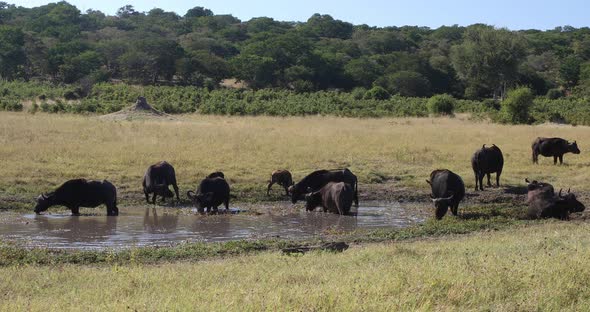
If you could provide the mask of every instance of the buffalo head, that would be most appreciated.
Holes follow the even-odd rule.
[[[47,210],[52,204],[52,194],[40,194],[37,199],[37,203],[34,209],[35,214],[39,214],[42,212]]]
[[[306,207],[306,211],[313,211],[316,207],[320,205],[322,200],[322,195],[320,191],[316,191],[318,192],[309,193],[305,195]]]
[[[170,198],[174,197],[174,193],[169,189],[168,185],[164,184],[158,184],[153,187],[153,192],[157,195],[161,196],[165,198]]]
[[[568,151],[572,152],[574,154],[580,154],[580,151],[577,145],[576,141],[572,142],[574,143],[568,144]]]
[[[435,206],[435,215],[438,220],[442,219],[446,213],[449,207],[450,206],[451,206],[454,195],[453,193],[450,197],[442,198],[435,198],[431,193],[431,199],[433,202]]]
[[[210,192],[202,194],[196,194],[192,191],[187,191],[187,195],[191,200],[192,201],[199,212],[202,213],[204,212],[204,208],[210,206],[213,201],[214,197],[214,193]]]
[[[560,201],[562,201],[567,207],[570,213],[577,212],[581,212],[585,210],[585,205],[580,202],[576,198],[575,194],[571,193],[569,188],[567,192],[565,195],[562,195],[562,190],[560,190],[558,196]]]

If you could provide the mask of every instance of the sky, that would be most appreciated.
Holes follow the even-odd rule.
[[[313,13],[328,14],[335,18],[355,24],[366,24],[372,26],[402,26],[407,25],[437,28],[442,25],[451,25],[456,24],[464,26],[476,23],[483,23],[514,30],[527,29],[539,29],[544,30],[567,25],[578,27],[589,27],[590,0],[499,0],[487,1],[471,0],[448,0],[444,1],[408,0],[403,1],[395,0],[298,0],[294,1],[230,0],[206,0],[200,1],[178,0],[169,0],[160,2],[143,0],[106,0],[96,1],[68,0],[83,12],[89,9],[99,10],[109,15],[114,15],[118,8],[128,4],[133,5],[137,11],[148,11],[156,7],[183,15],[190,8],[200,6],[210,9],[216,14],[230,14],[244,21],[257,17],[266,16],[281,21],[306,21]],[[53,1],[33,0],[12,1],[3,0],[18,6],[31,7],[43,5]]]

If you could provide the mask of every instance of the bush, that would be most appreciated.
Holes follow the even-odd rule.
[[[19,101],[12,99],[4,99],[0,101],[0,110],[11,111],[21,111],[23,110],[23,106]]]
[[[560,89],[556,88],[552,88],[554,89],[549,89],[546,95],[547,98],[550,99],[555,100],[553,99],[558,99],[564,96],[564,92]]]
[[[367,99],[382,100],[386,100],[390,98],[390,94],[382,87],[378,86],[374,86],[374,87],[367,91],[365,94],[364,98]]]
[[[451,95],[445,94],[441,94],[433,96],[428,100],[427,105],[428,109],[431,114],[438,115],[452,115],[455,107],[456,101]]]
[[[522,87],[520,88],[514,89],[508,92],[507,98],[501,103],[501,118],[503,122],[511,123],[515,124],[524,123],[529,123],[530,121],[529,110],[533,104],[534,96],[530,88]]]

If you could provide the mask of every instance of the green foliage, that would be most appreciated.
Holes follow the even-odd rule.
[[[453,46],[451,56],[453,66],[461,80],[468,83],[471,87],[482,86],[493,91],[495,95],[505,84],[510,84],[517,80],[518,66],[524,58],[526,50],[525,40],[520,34],[509,31],[506,29],[495,29],[488,26],[475,25],[468,28],[464,36],[465,39],[462,44]],[[473,98],[474,91],[470,91],[469,98]]]
[[[0,110],[9,111],[22,111],[23,109],[23,105],[18,100],[5,98],[0,100]]]
[[[481,24],[466,27],[444,26],[437,29],[413,26],[379,28],[362,25],[355,26],[327,15],[314,14],[304,23],[281,22],[264,16],[243,22],[231,15],[214,13],[203,7],[190,8],[184,16],[157,8],[142,13],[130,5],[122,6],[113,17],[93,9],[83,13],[73,5],[62,1],[28,9],[6,4],[0,12],[0,79],[28,81],[38,79],[53,83],[80,84],[85,78],[94,82],[121,81],[145,85],[177,85],[216,89],[224,79],[237,79],[245,82],[250,89],[278,88],[305,92],[336,89],[349,91],[357,87],[370,88],[377,83],[391,94],[425,97],[435,94],[448,94],[469,99],[503,98],[505,90],[516,85],[527,85],[539,96],[551,88],[563,88],[583,94],[588,76],[588,62],[590,58],[589,37],[585,28],[562,27],[546,31],[511,31]]]
[[[563,97],[565,95],[562,89],[554,88],[547,91],[546,97],[553,100],[556,99]]]
[[[386,89],[391,94],[397,94],[408,97],[420,97],[427,96],[431,94],[429,81],[424,76],[419,73],[411,71],[407,71],[403,70],[381,78],[377,83]]]
[[[531,90],[525,87],[521,87],[508,92],[508,96],[501,104],[501,115],[504,122],[515,124],[526,123],[530,122],[529,110],[533,104],[534,97]]]
[[[433,96],[429,99],[427,103],[428,109],[431,114],[438,115],[453,115],[453,112],[455,105],[456,100],[450,95],[446,94],[437,95]]]
[[[386,100],[390,98],[390,94],[383,87],[379,86],[374,86],[374,87],[364,93],[364,98],[367,99],[382,100]]]

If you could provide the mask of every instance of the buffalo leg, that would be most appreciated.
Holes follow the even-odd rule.
[[[179,193],[179,189],[177,185],[178,184],[172,184],[173,187],[176,195],[177,201],[180,202]]]
[[[75,206],[71,208],[72,215],[78,216],[79,215],[80,215],[79,211],[79,207],[77,206]]]
[[[479,188],[482,192],[484,190],[483,186],[483,182],[484,174],[481,172],[478,173]]]
[[[554,165],[558,164],[557,163],[558,156],[557,158],[557,156],[553,156],[554,160]]]
[[[475,191],[479,190],[478,189],[478,186],[479,176],[477,172],[474,172],[475,178]]]
[[[458,208],[458,204],[454,204],[452,205],[451,206],[451,211],[454,216],[457,216]]]
[[[358,183],[355,183],[354,199],[355,205],[358,209],[359,204],[358,193]]]
[[[154,192],[152,199],[152,204],[156,205],[154,204],[156,204],[156,200],[157,194]]]
[[[560,164],[563,164],[563,155],[561,155],[560,154],[559,159]]]
[[[490,181],[491,177],[490,178],[491,174],[489,173],[487,173],[487,183],[488,187],[491,187],[492,186]]]
[[[111,207],[107,206],[107,215],[110,216],[118,216],[119,212],[118,208],[117,207],[115,202]]]
[[[272,186],[274,183],[272,180],[268,185],[267,190],[267,196],[268,196],[270,195],[270,191]]]
[[[228,209],[229,211],[229,198],[228,198],[224,201],[224,205],[227,211]]]
[[[497,171],[499,172],[496,172],[496,186],[499,187],[500,187],[499,181],[500,179],[501,171]]]
[[[283,187],[285,191],[285,196],[289,196],[288,186],[286,184],[284,185],[283,186]]]
[[[149,204],[149,194],[146,192],[144,192],[147,204],[148,202]]]

